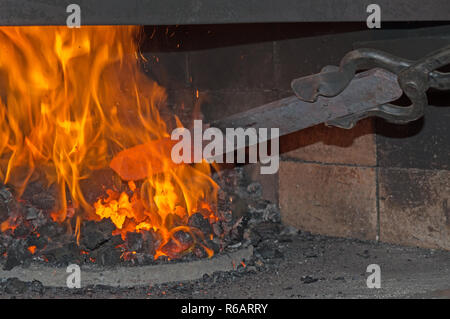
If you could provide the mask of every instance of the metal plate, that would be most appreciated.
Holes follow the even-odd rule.
[[[396,75],[382,69],[374,69],[357,74],[344,91],[337,96],[333,97],[325,97],[319,96],[316,102],[305,102],[294,96],[280,100],[236,114],[227,118],[213,122],[210,126],[217,127],[223,131],[227,128],[235,128],[239,127],[246,128],[279,128],[279,134],[282,136],[315,125],[327,122],[345,116],[366,111],[378,105],[388,103],[397,99],[402,95],[402,91],[398,84]]]
[[[67,16],[66,9],[67,5],[75,3],[81,6],[81,23],[85,25],[117,25],[121,24],[136,25],[205,24],[240,23],[285,22],[327,22],[350,21],[366,21],[368,14],[365,9],[373,0],[225,0],[197,0],[191,1],[175,0],[30,0],[0,0],[0,25],[65,25]],[[375,2],[381,6],[381,21],[445,21],[450,20],[450,1],[446,0],[379,0]]]

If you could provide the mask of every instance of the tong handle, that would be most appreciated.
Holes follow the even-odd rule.
[[[339,67],[333,66],[327,66],[318,74],[293,80],[291,86],[297,97],[302,100],[310,102],[316,101],[319,96],[333,97],[341,93],[348,85],[358,71],[376,68],[382,68],[397,75],[397,80],[404,93],[412,101],[411,105],[404,107],[388,103],[379,105],[368,111],[354,114],[328,122],[327,124],[344,128],[351,128],[360,120],[367,117],[374,116],[383,118],[389,122],[403,124],[413,121],[423,116],[424,109],[428,104],[426,92],[430,87],[440,90],[450,90],[450,73],[443,73],[436,70],[450,63],[450,45],[431,53],[420,60],[415,61],[407,60],[379,50],[364,48],[355,50],[348,53],[342,59]]]

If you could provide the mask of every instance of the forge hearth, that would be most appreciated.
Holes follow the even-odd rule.
[[[217,202],[218,184],[211,178],[212,166],[204,160],[192,165],[174,163],[169,148],[165,147],[174,122],[179,127],[183,125],[174,113],[166,113],[166,119],[161,115],[166,104],[165,89],[144,74],[141,63],[148,61],[138,52],[137,41],[141,29],[134,26],[98,26],[75,30],[64,27],[23,27],[1,28],[0,35],[5,51],[1,58],[3,69],[1,85],[5,94],[2,98],[0,112],[3,119],[0,130],[3,141],[0,147],[0,175],[2,182],[1,225],[3,254],[6,259],[5,269],[9,269],[32,258],[55,264],[97,262],[103,265],[115,265],[123,259],[145,263],[151,260],[175,259],[191,255],[201,258],[210,257],[224,248],[229,241],[242,239],[233,234],[236,222],[224,201]],[[122,159],[125,152],[131,152],[132,159]]]
[[[3,186],[0,191],[0,200],[3,222],[7,221],[12,212],[20,212],[16,225],[4,230],[0,235],[1,241],[0,249],[1,261],[4,270],[10,270],[18,266],[27,268],[33,265],[60,267],[71,264],[101,266],[105,267],[120,266],[154,265],[170,263],[187,262],[209,257],[207,252],[200,247],[191,248],[194,240],[187,232],[179,231],[174,234],[174,238],[178,243],[170,241],[160,250],[169,254],[177,249],[181,243],[183,249],[181,253],[173,258],[163,256],[155,258],[157,236],[150,231],[129,233],[124,240],[120,234],[114,235],[115,225],[108,219],[97,221],[83,221],[78,244],[73,230],[76,226],[74,220],[66,223],[55,222],[50,215],[56,197],[50,190],[37,181],[29,185],[20,201],[16,200],[10,188]],[[269,241],[281,231],[279,210],[269,201],[262,199],[261,186],[257,183],[249,183],[245,177],[243,168],[237,168],[215,176],[221,188],[218,197],[218,221],[212,224],[200,213],[195,213],[190,216],[188,225],[199,230],[206,236],[205,245],[220,257],[235,250],[251,246],[260,247],[264,258],[274,258],[277,254]]]
[[[0,260],[5,271],[42,264],[51,267],[62,267],[71,264],[105,267],[147,265],[183,262],[220,256],[238,248],[247,248],[266,241],[258,228],[263,223],[280,225],[280,214],[277,206],[263,198],[260,185],[247,179],[242,168],[236,167],[224,171],[204,160],[191,164],[174,162],[169,147],[174,144],[169,138],[171,129],[189,124],[200,113],[190,109],[190,119],[182,112],[170,108],[165,89],[144,72],[150,62],[137,49],[137,38],[144,29],[133,26],[97,26],[75,30],[62,27],[22,27],[0,28],[0,35],[7,52],[0,59],[5,68],[0,84],[6,94],[1,103],[0,113],[5,119],[0,126],[0,132],[4,139],[0,147],[0,175],[2,182],[0,190]],[[268,252],[271,248],[266,243],[261,247]],[[18,71],[21,80],[12,81]]]

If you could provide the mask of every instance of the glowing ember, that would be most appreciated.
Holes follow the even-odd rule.
[[[141,181],[129,181],[127,189],[108,189],[107,196],[98,199],[94,206],[87,201],[79,181],[90,178],[94,170],[108,168],[112,157],[122,150],[141,144],[152,145],[152,141],[170,137],[165,122],[161,119],[159,110],[164,104],[166,96],[164,90],[141,72],[139,63],[142,59],[138,52],[136,42],[140,29],[133,26],[97,26],[72,29],[64,27],[0,27],[1,54],[0,59],[0,152],[0,180],[15,186],[20,196],[28,182],[43,175],[49,184],[58,184],[60,198],[59,205],[52,213],[53,219],[59,222],[76,217],[76,235],[79,242],[81,220],[97,220],[107,218],[112,221],[124,239],[129,232],[152,231],[159,241],[155,257],[165,255],[173,259],[200,244],[211,257],[212,253],[204,244],[203,234],[188,225],[189,216],[200,211],[210,221],[215,220],[214,212],[209,205],[215,206],[217,186],[210,177],[210,166],[206,162],[194,165],[175,165],[165,152],[149,149],[145,150],[158,159],[159,168],[153,170],[149,163],[148,172],[159,172]],[[14,228],[8,221],[1,224],[1,231]],[[35,248],[29,247],[31,253],[35,253]]]
[[[7,230],[13,230],[17,228],[17,225],[13,224],[11,220],[7,220],[0,224],[0,230],[1,232],[5,232]]]

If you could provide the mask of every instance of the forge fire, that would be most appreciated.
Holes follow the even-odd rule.
[[[154,309],[163,309],[165,316],[222,317],[233,314],[278,316],[291,305],[293,313],[304,312],[304,304],[279,299],[341,298],[450,298],[450,0],[349,1],[265,0],[253,1],[223,0],[98,0],[94,1],[0,0],[0,298],[145,299],[145,308],[154,301]],[[30,308],[35,316],[37,308],[12,306],[12,311]],[[164,307],[159,299],[177,299]]]
[[[102,228],[116,239],[114,247],[122,250],[121,258],[132,258],[136,253],[130,240],[138,238],[153,245],[139,246],[156,259],[162,256],[173,260],[195,250],[198,255],[210,257],[215,253],[210,244],[214,236],[210,226],[219,221],[217,206],[218,185],[211,177],[213,168],[207,163],[173,165],[169,154],[156,147],[152,148],[152,142],[167,138],[173,122],[180,127],[181,123],[174,114],[172,122],[163,119],[160,113],[165,104],[166,91],[143,72],[141,67],[146,61],[137,48],[142,29],[132,26],[96,26],[71,29],[64,27],[0,27],[1,52],[0,59],[0,178],[4,185],[1,196],[10,199],[0,220],[2,233],[19,235],[23,231],[34,239],[26,248],[30,255],[42,254],[42,259],[47,259],[45,250],[60,243],[50,236],[43,242],[49,227],[44,221],[51,219],[53,227],[64,229],[56,231],[71,239],[78,246],[90,237],[89,228]],[[146,152],[151,153],[153,160],[147,163],[146,179],[124,181],[110,169],[111,160],[121,151],[137,145],[147,145]],[[39,185],[44,191],[32,194],[32,201],[45,201],[43,209],[35,212],[28,206],[34,185]],[[133,175],[133,165],[123,168],[129,175]],[[46,201],[47,192],[51,192],[54,200]],[[104,233],[97,239],[93,246],[101,243]]]

